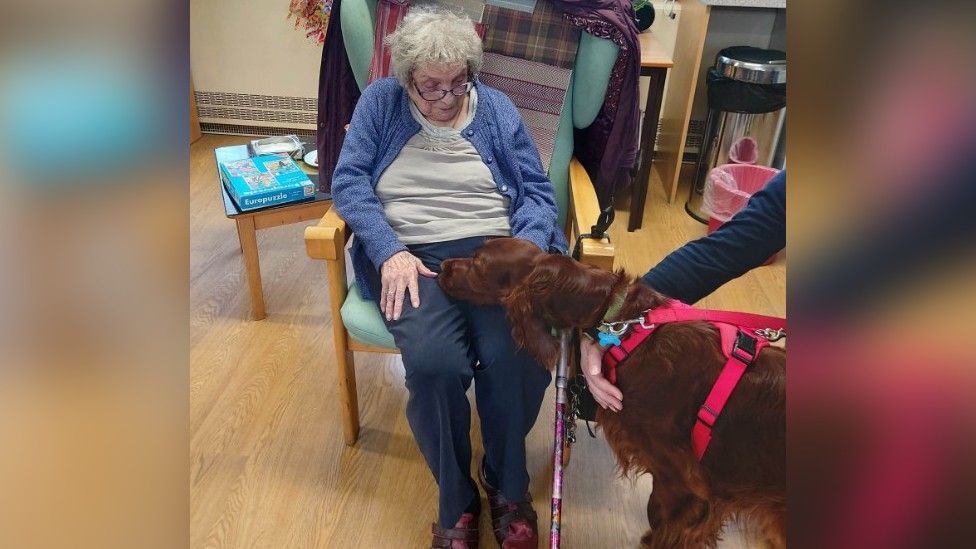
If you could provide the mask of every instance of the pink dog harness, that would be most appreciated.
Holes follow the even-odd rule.
[[[696,457],[700,461],[708,447],[712,434],[712,428],[740,379],[762,350],[771,341],[775,341],[785,336],[786,319],[746,313],[699,309],[672,299],[661,307],[645,311],[639,319],[604,324],[610,335],[600,334],[601,345],[608,345],[603,356],[604,371],[608,380],[616,385],[616,370],[619,363],[652,334],[657,327],[668,323],[700,320],[712,323],[720,332],[722,351],[727,360],[725,365],[697,414],[697,419],[692,432],[692,447]]]

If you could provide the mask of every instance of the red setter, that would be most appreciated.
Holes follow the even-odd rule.
[[[758,529],[773,547],[785,547],[786,483],[785,418],[785,350],[767,346],[743,376],[714,427],[712,440],[701,462],[697,461],[691,448],[691,434],[697,412],[726,362],[717,330],[707,322],[693,321],[663,325],[619,365],[616,383],[624,395],[622,412],[598,410],[598,419],[624,473],[653,474],[653,491],[646,507],[650,530],[642,537],[642,546],[660,548],[716,546],[724,521],[736,518]],[[481,304],[502,304],[511,318],[515,340],[551,369],[558,357],[558,342],[548,328],[584,328],[599,324],[617,292],[626,292],[623,307],[612,321],[638,318],[642,311],[664,304],[666,297],[620,272],[612,273],[574,261],[570,257],[545,254],[530,242],[513,239],[491,239],[470,258],[444,261],[438,282],[451,296]]]

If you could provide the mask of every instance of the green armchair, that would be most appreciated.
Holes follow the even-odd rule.
[[[387,331],[376,303],[362,299],[356,286],[347,284],[345,248],[351,234],[345,223],[332,207],[315,226],[306,227],[304,237],[308,256],[326,261],[336,360],[346,444],[354,445],[359,435],[359,413],[353,352],[398,353],[392,335]],[[588,232],[599,216],[599,206],[592,183],[581,164],[572,157],[574,128],[584,128],[591,124],[601,109],[618,47],[610,41],[594,37],[584,32],[581,36],[574,66],[572,80],[567,91],[549,169],[549,175],[555,189],[561,220],[572,245],[576,234]],[[345,46],[359,89],[366,86],[369,65],[373,54],[376,0],[342,0],[340,15]],[[581,261],[606,269],[613,269],[614,249],[607,239],[601,241],[583,240]]]

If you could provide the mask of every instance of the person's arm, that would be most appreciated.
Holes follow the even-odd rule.
[[[641,278],[641,282],[666,295],[686,303],[695,303],[725,283],[761,265],[785,246],[786,230],[786,175],[784,170],[772,179],[764,188],[751,197],[746,207],[712,234],[686,244],[668,255]]]
[[[420,306],[417,276],[433,277],[437,275],[407,250],[390,225],[372,183],[372,171],[381,154],[379,142],[383,133],[384,113],[397,98],[395,93],[390,93],[390,82],[379,81],[365,90],[355,108],[333,177],[332,188],[333,201],[339,213],[362,244],[366,253],[381,275],[381,294],[375,298],[387,320],[399,320],[407,291],[414,308]]]
[[[372,171],[381,154],[379,147],[384,130],[384,112],[390,107],[383,102],[389,103],[395,100],[395,94],[390,92],[389,82],[379,81],[366,88],[355,108],[340,154],[332,180],[332,198],[338,212],[362,244],[367,255],[378,270],[393,254],[408,249],[400,241],[387,220],[381,203],[375,192],[372,181]]]

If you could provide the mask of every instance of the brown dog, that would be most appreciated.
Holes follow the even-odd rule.
[[[663,325],[618,366],[617,384],[623,395],[624,409],[618,413],[599,409],[597,417],[624,473],[652,473],[655,485],[647,506],[650,529],[642,538],[642,546],[659,548],[715,546],[724,522],[736,517],[758,528],[774,547],[785,547],[786,480],[785,467],[785,350],[767,346],[745,373],[713,428],[713,438],[701,462],[697,462],[691,447],[691,433],[697,413],[725,363],[717,330],[707,322],[693,321]],[[514,339],[550,369],[558,358],[558,342],[548,328],[586,328],[599,323],[617,294],[624,292],[623,308],[610,321],[638,318],[642,311],[664,304],[666,297],[618,272],[612,273],[574,261],[570,257],[546,254],[529,242],[512,239],[494,239],[478,250],[471,259],[445,260],[438,281],[449,295],[482,304],[503,303],[512,322]]]

